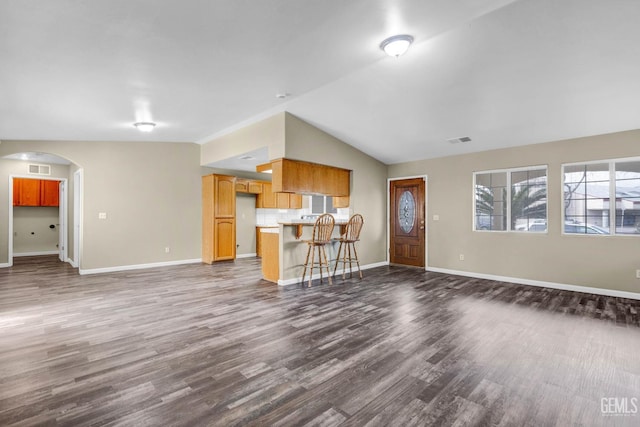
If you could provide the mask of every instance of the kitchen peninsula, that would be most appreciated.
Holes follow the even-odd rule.
[[[298,283],[301,280],[302,270],[306,257],[307,251],[307,246],[303,241],[311,239],[315,220],[290,220],[279,222],[278,245],[278,278],[277,283],[280,285],[286,285]],[[334,229],[332,234],[332,238],[338,238],[342,233],[349,219],[336,219]],[[326,247],[327,253],[329,260],[335,260],[337,251],[337,241]],[[263,258],[263,263],[272,261],[271,259]]]
[[[207,263],[236,259],[236,219],[235,198],[237,193],[256,194],[256,209],[278,209],[276,215],[286,210],[298,210],[298,214],[312,214],[326,212],[332,208],[339,208],[331,238],[338,238],[343,234],[349,215],[348,209],[350,202],[351,170],[303,161],[281,158],[256,167],[258,172],[272,172],[271,182],[253,180],[227,175],[214,174],[203,177],[203,261]],[[273,218],[264,223],[256,223],[256,253],[262,256],[263,279],[283,285],[296,283],[300,280],[307,253],[307,246],[303,241],[312,238],[315,219],[291,219],[288,215],[278,221],[277,228],[273,227]],[[323,196],[319,211],[309,200],[303,209],[302,194],[317,196]],[[335,259],[338,243],[326,246],[328,259]]]

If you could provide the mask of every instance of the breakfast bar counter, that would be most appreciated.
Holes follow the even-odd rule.
[[[302,219],[300,220],[291,220],[279,222],[279,224],[286,226],[290,226],[295,227],[295,233],[296,239],[300,239],[303,233],[303,227],[308,226],[314,227],[315,220],[310,220]],[[349,220],[341,220],[335,219],[335,226],[339,228],[340,232],[340,235],[344,234],[346,225]]]
[[[301,282],[303,267],[306,258],[307,250],[307,246],[303,240],[311,239],[315,220],[288,220],[279,222],[278,243],[278,263],[279,263],[277,284],[282,285],[286,285],[295,284]],[[332,234],[332,238],[339,238],[344,231],[348,220],[344,219],[336,219],[335,226]],[[336,244],[330,244],[326,247],[329,260],[335,260],[337,249],[337,241]]]

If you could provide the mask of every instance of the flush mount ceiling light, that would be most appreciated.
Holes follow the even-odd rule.
[[[380,44],[380,48],[386,53],[390,56],[398,57],[406,52],[413,41],[413,37],[409,35],[396,35],[386,39]]]
[[[156,124],[152,122],[138,122],[133,125],[139,130],[143,132],[150,132],[155,128]]]

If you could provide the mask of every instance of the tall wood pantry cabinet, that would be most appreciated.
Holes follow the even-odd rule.
[[[216,261],[233,260],[236,256],[236,221],[235,216],[236,198],[235,177],[231,176],[213,174],[202,177],[202,218],[203,224],[202,229],[203,233],[202,240],[202,261],[209,264]]]

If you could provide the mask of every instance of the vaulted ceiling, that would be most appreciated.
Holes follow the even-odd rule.
[[[3,0],[0,4],[0,139],[10,139],[204,142],[284,109],[384,162],[389,163],[640,128],[640,24],[640,2],[636,0],[252,0],[108,0],[76,1]],[[378,47],[383,38],[405,32],[416,39],[408,53],[398,59],[386,56]],[[158,124],[152,133],[140,133],[131,125],[137,121],[153,121]],[[471,142],[449,145],[447,139],[469,135]],[[291,94],[285,99],[275,98],[280,93]]]

